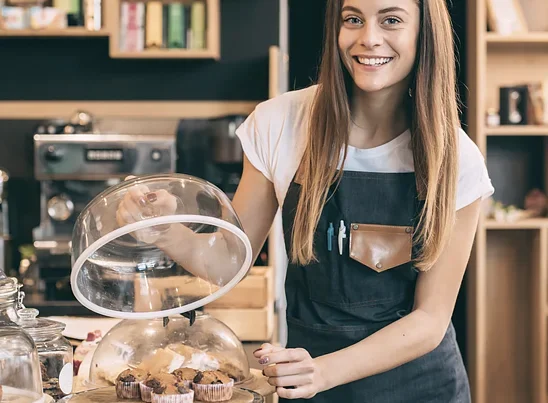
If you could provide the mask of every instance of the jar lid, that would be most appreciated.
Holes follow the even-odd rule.
[[[18,292],[21,286],[18,282],[16,278],[8,277],[3,277],[5,278],[0,278],[0,298],[5,298]]]
[[[17,324],[30,334],[33,339],[50,335],[54,336],[63,332],[66,326],[64,323],[41,318],[37,318],[39,311],[33,308],[26,308],[18,310],[19,320]]]

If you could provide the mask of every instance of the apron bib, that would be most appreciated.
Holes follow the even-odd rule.
[[[412,238],[422,204],[418,199],[414,173],[380,173],[345,171],[339,185],[330,189],[329,198],[323,209],[314,238],[317,261],[305,266],[289,265],[285,282],[287,304],[288,348],[302,347],[315,357],[336,351],[356,343],[411,312],[413,306],[415,286],[418,271],[411,262],[417,251],[413,246]],[[432,352],[392,370],[334,388],[305,401],[315,403],[323,403],[339,401],[347,403],[359,402],[376,403],[420,402],[467,403],[471,401],[467,375],[457,346],[454,328],[451,323],[441,344]],[[289,254],[295,213],[301,186],[292,180],[282,209],[285,245]],[[339,238],[340,227],[347,236]]]

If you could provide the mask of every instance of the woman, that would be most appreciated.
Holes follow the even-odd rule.
[[[325,45],[318,84],[303,90],[293,91],[259,105],[237,132],[245,152],[243,176],[233,202],[256,256],[266,238],[278,207],[282,208],[286,247],[290,262],[286,277],[288,340],[286,349],[266,344],[254,353],[264,367],[264,372],[282,399],[310,399],[314,402],[425,402],[470,403],[469,385],[450,319],[470,253],[480,210],[480,201],[493,193],[483,158],[477,147],[459,127],[452,28],[444,0],[329,0],[327,4]],[[163,247],[187,262],[196,245],[180,250],[185,233],[170,234]],[[141,192],[121,206],[119,222],[131,221]],[[155,203],[162,203],[162,195],[154,195]],[[199,273],[199,265],[195,259],[194,270]]]

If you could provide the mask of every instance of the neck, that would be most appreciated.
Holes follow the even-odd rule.
[[[408,109],[409,97],[407,87],[403,88],[393,88],[370,93],[365,92],[357,88],[354,89],[351,101],[351,116],[349,142],[350,145],[358,148],[372,148],[386,143],[395,138],[409,128],[409,118]]]

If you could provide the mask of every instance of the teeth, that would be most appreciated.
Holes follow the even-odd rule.
[[[376,66],[379,66],[387,63],[393,59],[391,58],[369,58],[359,57],[357,58],[360,64]]]

